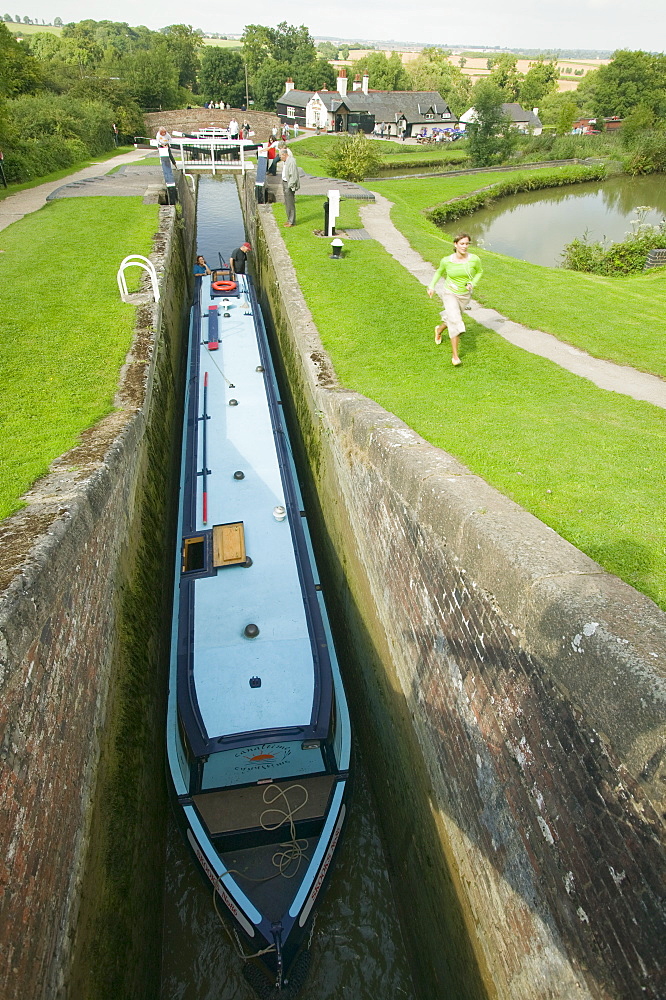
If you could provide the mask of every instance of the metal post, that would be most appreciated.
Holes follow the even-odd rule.
[[[215,140],[211,139],[211,157],[212,169],[212,173],[214,176],[216,172],[215,163],[215,152],[214,141]]]

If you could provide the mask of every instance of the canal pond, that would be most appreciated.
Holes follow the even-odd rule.
[[[349,819],[327,890],[319,906],[311,947],[311,969],[302,996],[321,1000],[375,1000],[386,995],[401,1000],[416,1000],[417,994],[406,953],[378,817],[366,774],[360,760],[353,763],[354,787]],[[216,914],[211,887],[202,880],[172,816],[168,823],[161,1000],[257,1000],[242,974],[242,960],[224,922]],[[197,249],[214,268],[246,239],[234,177],[203,177],[199,181],[197,220]]]
[[[476,245],[495,252],[548,267],[561,266],[563,248],[576,237],[581,238],[586,234],[590,241],[603,241],[608,244],[621,241],[632,228],[638,206],[650,207],[644,221],[657,226],[666,216],[666,186],[662,174],[635,178],[620,176],[601,182],[586,183],[564,188],[518,194],[500,199],[491,207],[476,212],[447,225],[446,231],[452,234],[454,229],[468,231]]]

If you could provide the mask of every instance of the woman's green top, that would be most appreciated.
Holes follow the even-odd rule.
[[[467,290],[467,284],[471,283],[474,288],[483,274],[480,258],[476,255],[469,252],[465,260],[457,260],[453,255],[442,258],[440,264],[428,289],[434,289],[442,274],[446,274],[446,289],[455,293],[464,294]]]

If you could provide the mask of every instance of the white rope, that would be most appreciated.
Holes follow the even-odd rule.
[[[306,855],[308,844],[306,839],[297,840],[294,818],[297,812],[305,806],[309,797],[306,788],[298,783],[285,790],[276,785],[267,785],[264,790],[263,799],[268,808],[263,811],[260,816],[260,824],[265,831],[272,831],[289,822],[291,840],[278,844],[285,850],[274,852],[272,862],[277,869],[279,874],[286,878],[294,877],[298,872],[302,860]],[[286,793],[300,788],[304,797],[302,802],[295,807],[292,806]],[[270,822],[264,818],[271,813],[277,814],[277,822]],[[284,799],[285,808],[280,808],[274,805],[280,798]],[[295,863],[295,869],[289,873],[289,868]],[[274,793],[270,799],[266,797],[270,791]]]

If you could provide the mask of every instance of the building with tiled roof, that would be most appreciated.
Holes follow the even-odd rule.
[[[528,110],[523,109],[521,105],[517,103],[503,103],[501,106],[503,114],[510,119],[515,127],[521,132],[530,133],[536,135],[540,135],[543,129],[542,123],[538,116],[538,109]],[[460,116],[460,121],[465,124],[474,121],[476,117],[476,112],[473,107]]]
[[[429,91],[388,91],[370,90],[368,74],[357,76],[349,92],[346,71],[341,68],[336,91],[321,90],[316,92],[296,90],[291,79],[286,81],[284,94],[277,101],[277,113],[281,120],[292,127],[296,123],[301,127],[340,132],[353,131],[373,132],[376,127],[384,126],[384,134],[398,137],[415,135],[423,126],[431,127],[452,128],[458,121],[439,92]]]

